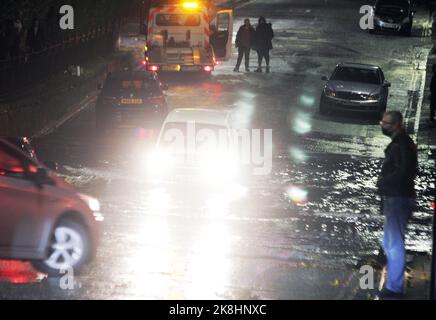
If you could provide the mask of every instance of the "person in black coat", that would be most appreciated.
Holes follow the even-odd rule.
[[[238,31],[236,36],[236,40],[235,44],[238,49],[238,56],[237,63],[234,69],[235,72],[238,72],[241,63],[244,56],[245,56],[245,70],[249,73],[249,62],[251,46],[253,45],[254,36],[255,30],[251,25],[249,19],[244,19],[244,25],[240,27]]]
[[[266,23],[265,17],[260,17],[258,25],[255,31],[255,45],[258,56],[258,67],[256,72],[262,72],[262,62],[265,58],[266,66],[266,72],[269,73],[270,71],[270,56],[269,51],[273,48],[272,43],[272,39],[274,38],[274,34],[271,23]]]
[[[433,74],[430,84],[431,99],[430,106],[430,121],[433,123],[435,123],[435,119],[436,101],[436,64],[434,64],[432,68]]]
[[[38,18],[34,18],[31,28],[29,28],[27,35],[27,45],[31,50],[33,52],[37,52],[43,49],[45,44],[45,33],[43,28]]]

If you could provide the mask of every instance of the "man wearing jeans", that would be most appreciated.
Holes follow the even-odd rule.
[[[387,280],[386,285],[380,294],[380,298],[402,298],[406,264],[405,235],[408,221],[412,214],[416,197],[414,185],[414,181],[417,173],[417,148],[415,144],[405,131],[403,123],[403,117],[401,113],[397,111],[391,111],[385,113],[380,124],[383,133],[393,139],[385,150],[385,156],[377,186],[383,202],[383,213],[385,217],[383,246],[387,260]]]

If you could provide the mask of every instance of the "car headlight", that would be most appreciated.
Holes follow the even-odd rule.
[[[88,206],[91,211],[96,212],[100,212],[100,202],[96,199],[92,197],[88,196],[84,194],[79,194],[79,196]]]
[[[373,93],[369,95],[368,94],[367,100],[379,100],[381,96],[380,93]]]
[[[203,154],[198,157],[201,173],[207,179],[211,182],[222,181],[226,181],[236,179],[239,173],[239,162],[238,158],[230,153],[222,152],[211,152]]]
[[[335,97],[336,95],[335,91],[327,87],[324,90],[324,92],[326,96]]]

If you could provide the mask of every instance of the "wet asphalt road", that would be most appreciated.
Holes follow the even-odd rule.
[[[337,299],[370,298],[372,293],[359,291],[358,264],[377,255],[383,220],[379,212],[379,200],[375,193],[375,184],[384,148],[390,141],[381,135],[376,119],[346,115],[320,116],[317,109],[322,86],[321,75],[329,75],[338,61],[346,61],[379,64],[392,85],[387,109],[398,109],[405,112],[410,133],[419,138],[420,97],[426,57],[431,44],[430,37],[425,37],[427,12],[420,7],[411,39],[389,35],[370,35],[358,28],[360,1],[258,1],[249,2],[236,10],[235,30],[246,16],[255,19],[262,13],[273,23],[275,35],[271,74],[232,73],[236,57],[220,65],[210,80],[169,79],[168,102],[171,107],[231,107],[238,111],[250,128],[273,129],[273,169],[272,174],[247,183],[249,193],[238,197],[230,191],[186,186],[151,185],[137,174],[144,145],[137,130],[114,131],[105,144],[96,140],[94,109],[86,110],[52,134],[36,142],[41,158],[58,161],[62,166],[61,173],[79,189],[100,199],[105,216],[102,239],[96,260],[79,276],[75,290],[60,290],[59,279],[48,279],[22,262],[0,262],[0,298],[51,299]],[[434,179],[431,166],[422,155],[418,182],[418,209],[411,224],[407,240],[408,250],[416,252],[428,252],[431,243],[429,201]],[[295,201],[292,190],[301,190],[307,197],[300,203]],[[255,53],[250,64],[255,68]]]

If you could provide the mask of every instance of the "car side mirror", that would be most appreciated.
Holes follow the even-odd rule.
[[[328,78],[326,76],[322,76],[321,79],[321,80],[326,81],[328,81]]]
[[[49,180],[48,173],[46,169],[44,168],[38,168],[36,172],[31,172],[30,175],[31,178],[38,188],[42,188],[44,184],[46,184]]]
[[[391,83],[389,82],[384,82],[383,86],[387,88],[391,87]]]

